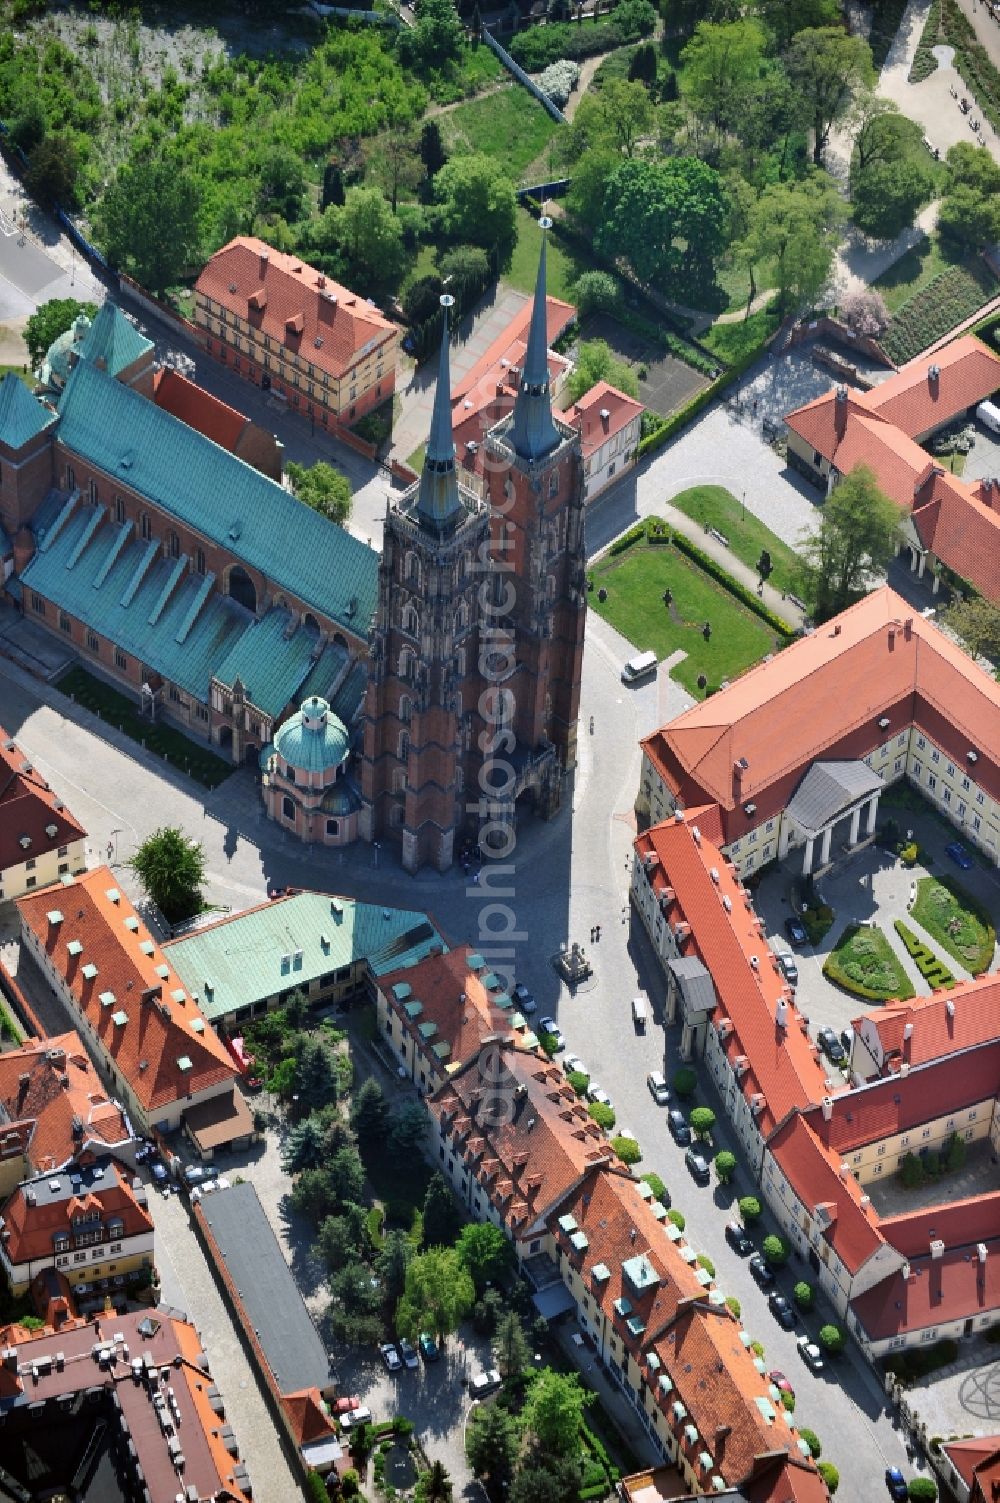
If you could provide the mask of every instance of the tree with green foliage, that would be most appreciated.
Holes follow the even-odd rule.
[[[201,261],[199,216],[202,196],[196,178],[178,162],[163,155],[150,156],[136,153],[120,166],[94,212],[98,241],[112,266],[130,274],[142,285],[160,296]]]
[[[427,180],[433,180],[448,159],[441,135],[440,126],[436,119],[431,119],[424,122],[421,130],[419,151]]]
[[[317,461],[308,467],[294,461],[288,461],[285,466],[285,473],[297,498],[324,516],[342,526],[346,524],[350,515],[352,498],[350,483],[346,476],[325,461]]]
[[[376,1260],[375,1269],[381,1287],[384,1303],[393,1310],[404,1292],[406,1271],[414,1254],[414,1248],[404,1231],[394,1227],[386,1233],[382,1249]]]
[[[390,1131],[390,1146],[393,1153],[401,1158],[407,1158],[420,1151],[426,1135],[429,1123],[426,1107],[420,1102],[410,1102],[392,1116]]]
[[[793,1298],[797,1306],[802,1309],[808,1309],[812,1307],[814,1300],[813,1286],[804,1280],[796,1282],[793,1289]]]
[[[814,305],[830,275],[844,214],[843,203],[834,181],[824,172],[815,171],[798,182],[768,184],[749,210],[747,233],[740,249],[742,259],[752,266],[765,262],[773,267],[779,295],[779,309],[785,312]]]
[[[904,1188],[913,1189],[920,1187],[925,1181],[926,1176],[920,1156],[909,1150],[903,1157],[900,1167],[900,1178]]]
[[[730,1183],[736,1171],[736,1158],[734,1154],[726,1149],[717,1154],[714,1160],[714,1167],[719,1183],[724,1185]]]
[[[24,94],[13,101],[13,107],[10,111],[9,140],[29,157],[45,136],[47,127],[45,108],[37,93],[32,91]]]
[[[650,0],[619,0],[611,12],[610,23],[613,33],[624,44],[635,42],[652,34],[655,27],[657,18],[656,10]]]
[[[573,402],[579,401],[599,382],[606,381],[632,398],[638,397],[638,381],[635,373],[629,365],[615,356],[607,342],[601,339],[583,342],[578,348],[576,364],[566,384],[567,393]]]
[[[681,1066],[674,1072],[672,1083],[674,1094],[683,1099],[688,1099],[694,1095],[697,1087],[697,1074],[691,1066]]]
[[[820,1345],[832,1356],[839,1354],[843,1349],[845,1342],[845,1337],[842,1329],[832,1324],[825,1324],[820,1328],[817,1338]]]
[[[800,1427],[799,1432],[800,1436],[805,1442],[813,1459],[818,1460],[822,1453],[822,1444],[819,1438],[814,1431],[807,1427]]]
[[[950,148],[947,154],[948,179],[939,209],[937,225],[940,234],[961,252],[976,251],[1000,239],[1000,165],[995,162],[987,147],[973,147],[969,142],[961,142]]]
[[[624,308],[624,293],[619,279],[610,273],[602,271],[588,271],[578,276],[573,289],[573,295],[580,319],[593,312],[618,313]]]
[[[936,1481],[928,1475],[913,1478],[909,1481],[907,1490],[909,1503],[936,1503],[938,1496],[938,1489]]]
[[[506,1495],[512,1479],[519,1445],[518,1430],[514,1419],[508,1411],[497,1404],[491,1404],[474,1410],[467,1427],[466,1440],[466,1452],[473,1473],[481,1479],[491,1500],[497,1501]]]
[[[583,1096],[588,1088],[590,1077],[586,1074],[580,1071],[570,1071],[566,1077],[567,1083],[571,1086],[578,1096]]]
[[[745,111],[749,92],[757,82],[764,68],[767,39],[764,29],[757,20],[749,17],[723,25],[702,21],[681,54],[683,73],[682,97],[692,110],[697,123],[710,122],[717,141],[737,126]]]
[[[412,323],[420,324],[437,315],[440,307],[440,298],[444,290],[443,280],[440,274],[435,271],[413,281],[406,289],[402,298],[402,304],[407,317]]]
[[[491,1223],[468,1223],[462,1227],[455,1244],[461,1261],[472,1277],[478,1294],[488,1285],[498,1283],[511,1268],[513,1256],[510,1242],[502,1230]]]
[[[133,871],[145,892],[171,925],[197,914],[202,908],[202,886],[205,876],[205,857],[201,843],[187,836],[179,827],[165,826],[157,829],[144,840],[126,865]]]
[[[686,1219],[684,1215],[679,1209],[671,1207],[668,1211],[667,1218],[681,1232],[685,1231]]]
[[[507,266],[517,239],[517,206],[514,185],[495,158],[479,153],[471,153],[450,159],[435,176],[434,187],[441,231],[454,240],[496,249],[501,267]]]
[[[851,175],[852,219],[862,232],[875,238],[892,239],[912,225],[920,209],[934,196],[934,179],[929,167],[922,163],[916,151],[921,142],[907,139],[907,132],[893,122],[893,135],[897,143],[895,153],[871,161],[863,168],[855,162]],[[900,116],[900,120],[920,138],[921,129],[919,125]],[[893,119],[887,114],[881,119],[887,122]]]
[[[611,79],[598,92],[585,92],[575,114],[565,148],[568,161],[577,160],[585,151],[603,147],[610,148],[627,157],[634,155],[640,141],[651,132],[654,121],[654,112],[647,89],[640,83]]]
[[[423,169],[419,154],[418,140],[410,129],[399,128],[375,138],[367,157],[368,169],[388,196],[392,213],[396,214],[400,194],[406,190],[416,189],[423,175]]]
[[[333,256],[341,273],[350,286],[373,297],[395,289],[404,271],[407,259],[402,227],[381,190],[376,187],[353,186],[346,190],[344,205],[328,207],[310,229],[310,238],[316,250]]]
[[[302,157],[290,147],[278,141],[271,141],[265,145],[257,164],[257,210],[264,215],[278,214],[286,221],[293,222],[301,218],[307,207],[308,179]]]
[[[364,1168],[357,1150],[352,1147],[342,1147],[331,1157],[325,1170],[332,1197],[336,1205],[341,1206],[350,1203],[360,1203],[364,1189]]]
[[[582,231],[593,235],[605,222],[605,198],[608,179],[621,160],[620,154],[613,144],[605,143],[586,150],[573,165],[571,181],[565,202],[574,223]]]
[[[738,1203],[738,1209],[742,1220],[746,1225],[750,1225],[759,1220],[762,1213],[761,1203],[757,1197],[748,1195],[741,1198]]]
[[[313,1113],[292,1127],[284,1144],[281,1157],[282,1167],[286,1174],[294,1175],[304,1170],[318,1167],[326,1157],[325,1130],[320,1113]]]
[[[331,159],[325,166],[324,171],[320,206],[321,212],[332,206],[340,207],[345,203],[345,188],[341,165],[335,160]]]
[[[946,1142],[943,1153],[945,1168],[950,1172],[957,1172],[964,1167],[967,1156],[967,1146],[965,1138],[959,1132],[954,1132]]]
[[[624,1164],[631,1166],[641,1161],[642,1155],[639,1143],[633,1138],[619,1135],[612,1138],[611,1143],[614,1150]]]
[[[653,1170],[641,1174],[641,1180],[649,1185],[655,1199],[663,1203],[669,1198],[667,1188],[661,1176]]]
[[[580,1495],[582,1475],[582,1458],[580,1453],[556,1457],[537,1444],[529,1452],[520,1465],[509,1493],[508,1503],[575,1503]]]
[[[959,636],[970,655],[976,658],[983,656],[995,662],[1000,661],[1000,608],[988,599],[970,591],[964,598],[956,596],[942,614],[943,623]]]
[[[776,1267],[783,1266],[788,1259],[791,1250],[789,1244],[782,1236],[772,1233],[764,1237],[762,1244],[762,1252],[765,1260],[769,1266]]]
[[[67,135],[48,135],[32,150],[29,164],[24,176],[25,189],[44,209],[53,210],[60,207],[68,211],[80,206],[77,187],[80,168],[80,157],[76,145]]]
[[[479,245],[460,245],[449,248],[438,256],[438,270],[442,280],[446,279],[454,295],[458,296],[460,292],[483,287],[490,276],[490,261],[488,253]]]
[[[716,1121],[716,1116],[712,1109],[704,1106],[700,1106],[692,1109],[689,1115],[689,1124],[696,1137],[703,1141],[709,1136]]]
[[[648,89],[657,83],[658,63],[656,44],[652,42],[644,42],[636,48],[629,65],[628,78],[629,82],[640,82]]]
[[[295,1073],[293,1095],[297,1098],[296,1107],[299,1112],[314,1112],[335,1102],[338,1094],[338,1080],[335,1057],[326,1039],[320,1035],[303,1032],[297,1035],[294,1042]]]
[[[337,1209],[325,1167],[302,1169],[296,1180],[289,1197],[292,1208],[317,1228],[325,1218]]]
[[[771,31],[779,50],[783,51],[797,32],[810,28],[840,26],[842,22],[839,0],[761,0],[756,9]]]
[[[835,1495],[839,1487],[840,1477],[839,1471],[834,1464],[825,1460],[817,1462],[817,1469],[825,1482],[829,1493],[831,1497]]]
[[[588,1115],[603,1131],[608,1132],[614,1127],[616,1119],[614,1109],[602,1102],[591,1102],[588,1108]]]
[[[78,316],[83,313],[92,320],[98,310],[94,303],[79,301],[73,298],[50,299],[38,306],[28,318],[23,331],[23,338],[28,350],[29,362],[32,368],[36,370],[40,367],[52,343],[60,336],[69,330]]]
[[[804,541],[802,548],[808,579],[806,587],[817,619],[823,622],[842,610],[863,591],[869,579],[883,573],[894,553],[900,527],[900,509],[879,488],[874,474],[867,466],[858,465],[839,482],[826,500],[818,529]]]
[[[813,160],[820,167],[833,125],[847,115],[858,92],[873,85],[875,79],[870,45],[861,37],[853,35],[838,25],[807,27],[794,35],[784,56],[789,76],[809,108],[814,137]]]
[[[498,1368],[504,1381],[520,1380],[530,1363],[531,1351],[521,1320],[515,1311],[510,1311],[500,1321],[493,1347]]]
[[[348,1203],[344,1205],[339,1214],[326,1217],[321,1223],[312,1249],[314,1256],[320,1259],[331,1274],[355,1260],[367,1261],[370,1251],[370,1245],[365,1211],[359,1204]]]
[[[415,0],[414,8],[416,19],[415,24],[400,29],[397,42],[397,55],[403,66],[424,77],[428,77],[433,73],[449,73],[461,59],[464,49],[463,29],[453,0]]]
[[[545,1368],[536,1376],[524,1409],[524,1427],[534,1435],[543,1451],[548,1455],[559,1457],[578,1455],[580,1446],[580,1431],[584,1409],[590,1397],[582,1388],[577,1374],[563,1374],[551,1368]]]
[[[404,1292],[397,1306],[396,1323],[399,1332],[413,1341],[422,1330],[431,1333],[440,1343],[453,1332],[474,1306],[475,1291],[472,1279],[454,1248],[437,1246],[431,1247],[414,1257],[407,1268]]]
[[[378,1146],[386,1140],[390,1124],[389,1108],[380,1082],[373,1076],[367,1078],[354,1094],[350,1110],[350,1124],[361,1147]]]
[[[414,1493],[415,1503],[452,1503],[453,1487],[449,1474],[440,1460],[434,1460],[427,1471],[422,1472],[418,1478]]]
[[[665,281],[690,294],[709,285],[714,275],[714,262],[724,245],[729,210],[721,176],[708,165],[694,157],[634,158],[618,162],[606,184],[602,208],[602,221],[594,238],[599,250],[613,258],[624,256],[640,280],[651,282]]]
[[[330,1277],[331,1304],[329,1308],[329,1318],[336,1339],[348,1346],[362,1346],[375,1345],[381,1334],[380,1292],[373,1284],[369,1269],[356,1258],[339,1268]]]
[[[451,1187],[439,1171],[435,1171],[428,1183],[423,1206],[423,1235],[422,1244],[424,1248],[451,1247],[455,1242],[462,1225],[461,1213]]]

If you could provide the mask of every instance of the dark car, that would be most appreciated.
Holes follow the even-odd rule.
[[[891,1499],[896,1503],[906,1503],[908,1496],[908,1486],[899,1467],[888,1467],[885,1473],[885,1484]]]
[[[973,866],[973,860],[969,853],[961,843],[956,841],[951,843],[945,847],[945,853],[961,870],[970,870]]]
[[[156,1159],[151,1162],[150,1167],[150,1172],[156,1184],[161,1187],[167,1184],[169,1180],[169,1175],[165,1166],[160,1160]]]
[[[797,1316],[794,1308],[786,1296],[778,1292],[774,1292],[769,1296],[768,1303],[772,1313],[777,1321],[784,1329],[789,1330],[793,1328],[797,1322]]]
[[[776,953],[777,962],[789,986],[793,988],[797,987],[799,979],[799,972],[793,956],[787,952],[782,951]]]
[[[667,1114],[667,1124],[674,1141],[680,1146],[688,1146],[691,1142],[691,1130],[682,1111],[677,1108],[671,1108]]]
[[[838,1065],[844,1063],[847,1057],[843,1046],[831,1027],[825,1026],[819,1029],[817,1033],[817,1042],[820,1048],[834,1064]]]
[[[757,1252],[750,1257],[748,1266],[755,1280],[761,1288],[767,1288],[774,1284],[775,1275],[764,1259],[762,1254]]]
[[[800,919],[794,916],[789,916],[786,920],[784,926],[786,935],[793,946],[800,947],[808,943],[808,934]]]
[[[693,1147],[689,1147],[685,1155],[685,1163],[693,1179],[700,1185],[708,1185],[710,1177],[710,1172],[708,1163],[702,1154]]]
[[[418,1337],[418,1348],[425,1363],[431,1363],[439,1360],[440,1352],[437,1342],[431,1334],[426,1332],[421,1332]]]
[[[753,1244],[744,1227],[738,1223],[728,1223],[725,1228],[725,1236],[727,1241],[740,1257],[745,1257],[753,1252]]]

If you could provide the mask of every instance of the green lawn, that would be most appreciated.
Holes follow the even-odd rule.
[[[190,740],[179,731],[163,724],[151,725],[147,719],[141,717],[134,702],[79,667],[73,667],[57,681],[57,688],[111,724],[208,788],[213,790],[231,774],[233,766],[206,748]]]
[[[869,1000],[909,999],[915,992],[893,950],[881,929],[850,924],[829,955],[823,967],[824,975],[848,991]]]
[[[764,341],[778,328],[779,316],[769,307],[752,314],[749,318],[727,323],[714,323],[700,341],[728,365],[736,363],[751,355],[762,351]]]
[[[504,272],[503,279],[507,284],[527,294],[533,293],[537,276],[541,242],[541,232],[535,219],[525,208],[518,211],[518,239],[514,249],[510,268]],[[581,252],[567,246],[554,234],[550,234],[547,249],[547,290],[549,295],[568,301],[574,301],[573,289],[576,279],[585,271],[597,269],[595,262]]]
[[[992,963],[995,943],[995,930],[986,912],[957,881],[949,877],[928,877],[918,881],[916,901],[911,911],[914,919],[966,970],[975,975],[987,970]]]
[[[541,105],[523,89],[513,84],[508,88],[461,104],[437,117],[448,154],[478,152],[495,157],[515,184],[521,182],[525,170],[541,154],[560,127]]]
[[[419,445],[407,459],[406,463],[419,474],[422,470],[426,446],[425,442]]]
[[[36,384],[36,379],[29,370],[25,370],[22,365],[16,365],[10,364],[6,365],[0,364],[0,380],[9,373],[14,373],[32,392]]]
[[[705,697],[696,680],[704,673],[710,687],[717,688],[723,679],[732,679],[782,644],[758,617],[738,603],[723,587],[672,546],[637,542],[622,554],[608,557],[593,569],[594,588],[588,596],[591,606],[640,650],[655,650],[660,660],[680,648],[689,654],[672,672],[693,696]],[[663,605],[662,596],[668,588],[674,596],[670,608]],[[712,626],[711,640],[705,640],[701,629],[707,620]],[[597,594],[602,587],[608,591],[607,601],[600,602]]]
[[[885,271],[872,285],[882,294],[891,313],[895,312],[905,302],[942,272],[956,264],[955,258],[947,254],[937,236],[933,235],[924,239]]]
[[[762,549],[769,550],[773,566],[770,582],[778,591],[800,593],[801,560],[790,546],[779,538],[750,512],[745,512],[740,503],[729,491],[720,486],[706,485],[691,488],[672,498],[670,503],[705,527],[712,527],[727,536],[734,556],[755,570]]]

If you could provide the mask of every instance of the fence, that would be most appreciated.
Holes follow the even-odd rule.
[[[484,24],[481,30],[481,37],[516,81],[528,90],[558,123],[567,123],[565,115],[545,92],[539,88],[529,76],[515,61],[502,45],[495,39]]]
[[[519,202],[523,202],[528,199],[536,199],[540,202],[552,198],[559,198],[564,197],[572,183],[572,178],[564,178],[534,186],[517,189],[516,194]]]

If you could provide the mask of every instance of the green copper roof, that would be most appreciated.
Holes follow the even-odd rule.
[[[315,696],[303,702],[300,711],[289,717],[275,733],[274,743],[277,753],[296,770],[313,773],[321,773],[340,766],[347,758],[349,751],[349,738],[346,729],[337,716],[333,715],[326,700]]]
[[[552,417],[548,359],[546,296],[546,233],[551,221],[542,219],[542,242],[531,318],[523,369],[517,392],[510,426],[505,435],[517,455],[531,462],[539,461],[559,445],[561,438]]]
[[[94,363],[102,362],[108,373],[115,376],[153,349],[153,343],[141,334],[120,309],[113,303],[106,301],[99,309],[79,349],[79,357]]]
[[[212,1022],[243,1007],[308,983],[341,967],[366,960],[376,976],[420,962],[435,945],[448,949],[426,914],[307,892],[273,901],[170,943],[163,949],[189,991],[198,993],[201,1008]]]
[[[352,725],[363,703],[367,682],[367,671],[364,664],[357,662],[331,699],[331,707],[347,727]],[[308,680],[305,689],[309,688]]]
[[[312,655],[318,642],[315,632],[300,626],[289,636],[286,636],[293,619],[285,609],[275,608],[264,617],[256,621],[237,639],[215,669],[214,676],[230,689],[240,679],[251,702],[270,716],[278,716],[292,701],[298,701],[313,666]],[[338,655],[341,665],[346,661],[347,651],[338,645],[329,650]]]
[[[76,363],[60,399],[59,439],[70,449],[113,476],[122,476],[128,486],[236,557],[267,575],[270,581],[364,637],[376,606],[378,557],[374,551],[288,493],[282,487],[86,360]]]
[[[74,319],[70,327],[62,332],[49,346],[40,370],[41,381],[47,387],[60,388],[65,385],[73,364],[71,356],[78,357],[91,327],[91,319],[81,311]]]
[[[33,396],[19,377],[9,371],[0,382],[0,443],[15,449],[21,447],[55,421],[55,415]]]

